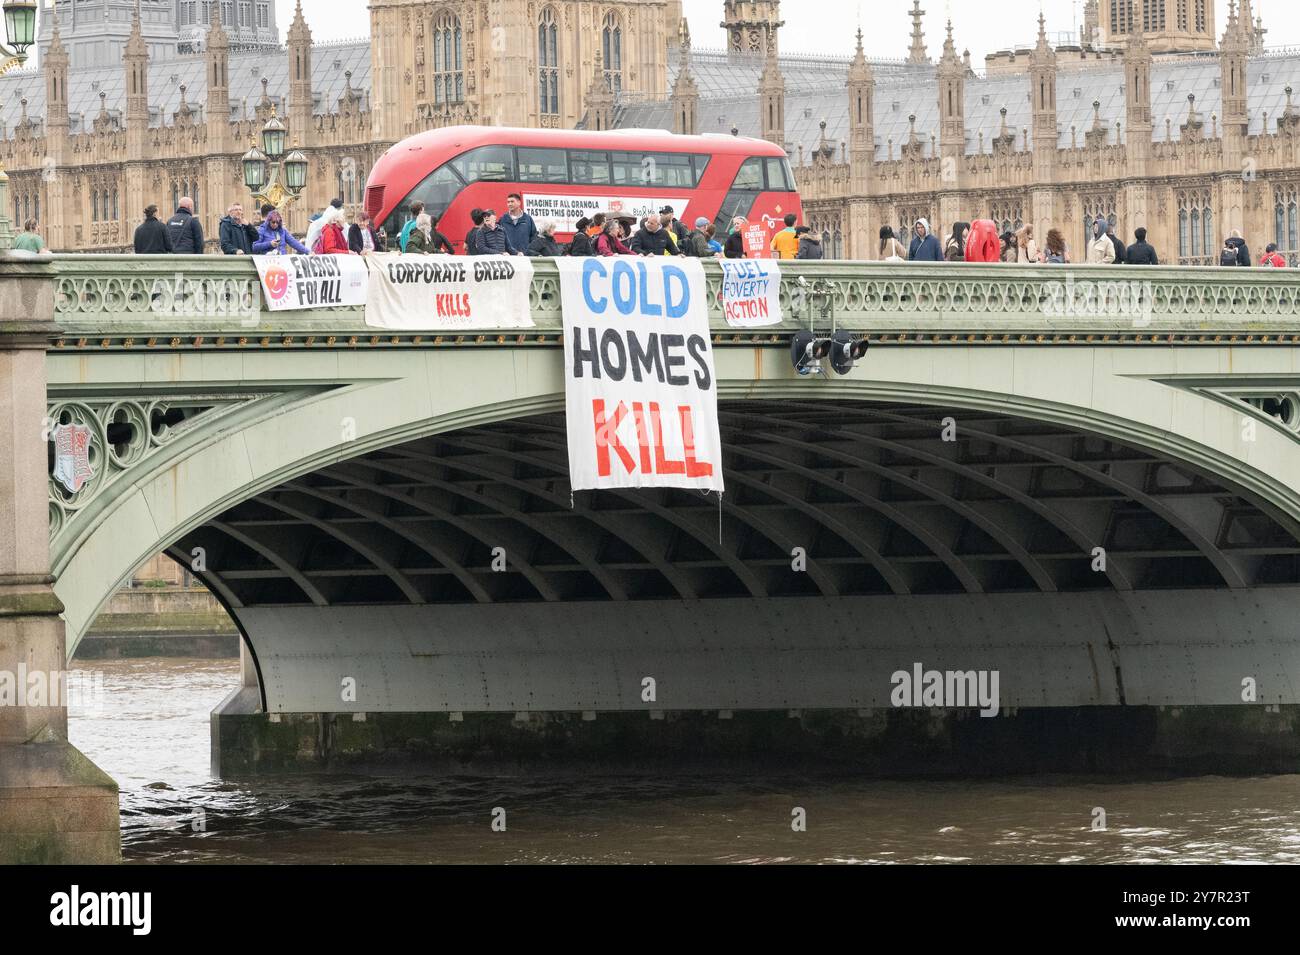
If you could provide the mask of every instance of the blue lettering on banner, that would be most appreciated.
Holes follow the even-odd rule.
[[[680,267],[668,264],[662,266],[662,290],[653,289],[647,263],[617,260],[610,271],[599,258],[590,258],[584,262],[581,287],[586,306],[594,315],[604,315],[611,301],[619,314],[627,316],[638,314],[644,317],[663,317],[679,319],[687,315],[691,306],[690,284],[687,275]]]

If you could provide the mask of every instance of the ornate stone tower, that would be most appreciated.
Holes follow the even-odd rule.
[[[212,5],[213,19],[207,35],[206,65],[208,93],[206,121],[210,151],[226,153],[234,148],[231,134],[229,92],[229,39],[220,17],[220,3]]]
[[[144,158],[146,137],[149,119],[148,88],[148,66],[149,58],[146,44],[142,34],[139,1],[137,0],[130,34],[127,41],[123,58],[126,86],[126,102],[125,119],[127,131],[127,149],[129,160],[139,160]]]
[[[923,26],[923,17],[926,11],[920,8],[920,0],[913,0],[913,8],[911,12],[912,24],[911,44],[906,62],[911,65],[927,65],[931,62],[925,44]]]
[[[1057,56],[1046,35],[1044,15],[1040,12],[1038,37],[1036,45],[1030,56],[1030,96],[1032,103],[1032,143],[1034,167],[1031,216],[1025,220],[1034,225],[1036,238],[1041,246],[1046,236],[1046,231],[1057,219],[1056,193],[1051,187],[1056,178],[1056,166],[1058,142],[1057,82]]]
[[[586,129],[599,131],[613,128],[615,98],[604,65],[602,54],[598,47],[596,54],[593,75],[585,97],[586,121]]]
[[[68,79],[70,58],[61,40],[59,24],[56,13],[49,45],[43,57],[47,103],[46,130],[48,162],[52,163],[54,171],[70,159]],[[73,237],[68,226],[69,197],[67,193],[67,177],[59,175],[44,176],[46,192],[46,213],[48,224],[42,223],[47,243],[53,248],[65,248],[70,245]],[[17,221],[16,226],[21,229],[23,223]]]
[[[1254,171],[1245,158],[1245,144],[1249,119],[1247,103],[1247,62],[1252,40],[1254,25],[1252,21],[1250,0],[1242,0],[1240,9],[1234,1],[1230,3],[1228,21],[1220,49],[1222,109],[1221,124],[1222,159],[1220,181],[1224,235],[1234,229],[1244,229],[1245,179],[1252,178]]]
[[[964,97],[967,68],[956,52],[953,40],[951,20],[947,25],[947,33],[937,71],[939,91],[940,139],[940,152],[945,160],[952,160],[958,166],[965,150]]]
[[[301,143],[311,123],[313,107],[313,97],[311,85],[311,71],[312,49],[311,32],[302,13],[301,0],[298,0],[287,38],[287,47],[289,59],[288,130],[290,144]]]
[[[691,40],[688,22],[684,17],[679,20],[679,48],[680,64],[678,73],[673,86],[671,100],[674,119],[674,132],[680,134],[695,135],[698,131],[698,109],[699,95],[698,86],[692,74],[691,59]]]
[[[849,102],[851,174],[855,183],[855,191],[865,192],[870,167],[874,160],[875,149],[874,128],[874,95],[875,85],[873,71],[865,56],[862,31],[859,26],[855,56],[850,66],[847,79],[847,89]]]
[[[724,0],[724,20],[721,25],[727,31],[729,52],[737,53],[744,52],[765,55],[770,52],[778,52],[778,30],[784,23],[780,18],[780,0]]]
[[[1127,167],[1131,174],[1125,181],[1121,189],[1123,204],[1120,210],[1122,225],[1117,227],[1123,231],[1125,241],[1132,241],[1132,230],[1146,224],[1149,214],[1148,198],[1149,192],[1147,179],[1152,159],[1152,143],[1151,82],[1152,54],[1144,32],[1135,31],[1130,38],[1124,56],[1126,115],[1126,128],[1124,135]]]
[[[1153,53],[1191,52],[1213,50],[1215,45],[1215,0],[1180,0],[1176,3],[1165,0],[1100,0],[1099,24],[1102,47],[1125,49],[1132,35],[1138,32],[1143,34]]]
[[[784,148],[786,144],[785,139],[785,100],[786,86],[777,55],[775,40],[768,50],[759,82],[759,95],[762,138]]]

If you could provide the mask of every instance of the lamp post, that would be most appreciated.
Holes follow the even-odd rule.
[[[35,42],[36,0],[4,0],[2,5],[7,43],[0,43],[0,77],[27,60],[27,51]],[[7,211],[9,207],[8,198],[8,178],[0,162],[0,252],[12,248],[14,237]]]
[[[285,149],[287,140],[286,127],[277,117],[273,106],[271,115],[261,131],[261,145],[254,141],[242,158],[244,181],[258,206],[269,203],[278,209],[295,201],[299,198],[306,184],[308,165],[307,157],[295,146],[286,156]]]

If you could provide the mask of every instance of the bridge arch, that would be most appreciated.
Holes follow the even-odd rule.
[[[55,537],[54,568],[67,613],[70,651],[98,609],[140,561],[161,550],[183,559],[199,546],[207,553],[205,577],[247,634],[265,669],[279,668],[266,704],[273,709],[328,709],[328,700],[289,689],[288,658],[303,656],[305,634],[333,634],[318,667],[337,672],[359,607],[383,618],[396,637],[376,650],[382,672],[350,660],[387,694],[380,707],[517,708],[557,704],[483,690],[482,663],[457,662],[459,686],[481,688],[456,700],[432,698],[417,678],[393,675],[395,657],[425,658],[422,615],[434,609],[466,627],[476,606],[494,629],[537,650],[539,636],[509,614],[564,627],[628,603],[692,604],[708,620],[742,604],[768,603],[767,621],[797,619],[816,600],[837,602],[820,627],[852,605],[870,606],[914,638],[973,613],[1032,612],[1075,648],[1086,680],[1064,687],[1043,672],[1022,677],[1020,701],[1108,702],[1117,694],[1096,662],[1110,636],[1090,640],[1067,619],[1082,613],[1099,633],[1110,619],[1131,642],[1142,642],[1174,592],[1195,591],[1226,613],[1223,592],[1277,603],[1300,581],[1300,442],[1284,426],[1224,392],[1221,369],[1245,362],[1238,348],[1206,348],[1191,362],[1175,349],[922,346],[878,348],[853,376],[829,381],[796,379],[782,349],[749,345],[718,348],[720,403],[729,492],[722,506],[678,492],[583,495],[569,508],[559,364],[551,348],[336,350],[301,356],[295,377],[270,353],[178,355],[154,381],[137,356],[106,356],[99,387],[119,390],[263,394],[205,427],[202,417],[161,456],[144,460],[93,502],[94,521],[73,520]],[[1270,629],[1283,604],[1269,604],[1259,650],[1276,686],[1300,686],[1293,650],[1280,652]],[[1149,700],[1205,701],[1188,672],[1151,685]],[[1300,349],[1278,347],[1257,374],[1270,382],[1299,365]],[[509,554],[507,574],[490,571],[490,544]],[[630,703],[599,694],[582,697],[582,709]],[[791,551],[807,551],[807,573],[791,572]],[[1092,571],[1096,546],[1107,550],[1104,572]],[[570,646],[569,664],[600,650]],[[298,635],[282,647],[266,636],[279,631]],[[956,441],[941,438],[945,418],[954,419]],[[55,375],[51,400],[72,389]],[[701,680],[696,701],[718,696]]]

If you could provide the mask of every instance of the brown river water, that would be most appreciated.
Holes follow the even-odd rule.
[[[142,659],[81,663],[80,677],[102,677],[101,689],[70,710],[70,740],[120,783],[124,858],[129,862],[253,863],[558,863],[831,862],[932,863],[1300,862],[1300,775],[1243,778],[1205,777],[1169,780],[1045,777],[942,781],[884,781],[771,774],[667,776],[530,775],[509,778],[321,775],[225,781],[209,776],[209,712],[238,681],[237,661]],[[1092,829],[1095,807],[1105,810],[1105,831]],[[504,809],[505,832],[492,830],[495,809]],[[804,810],[806,831],[791,828],[796,809]]]

